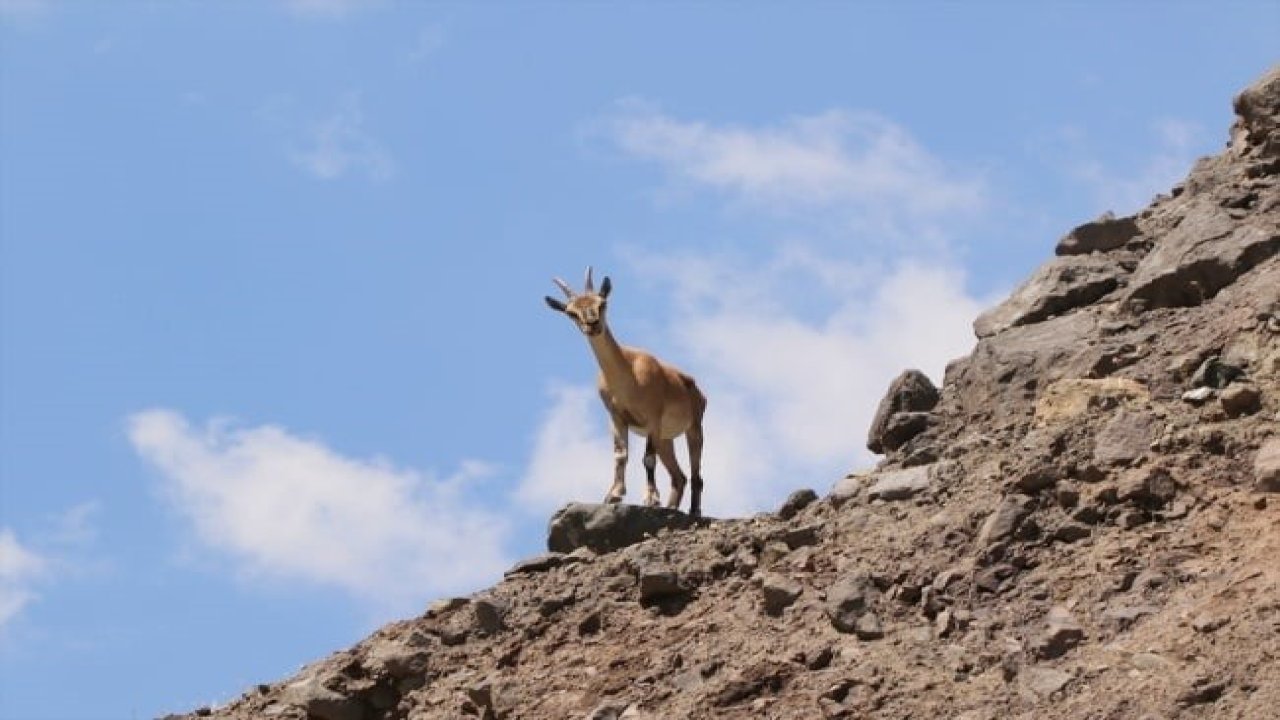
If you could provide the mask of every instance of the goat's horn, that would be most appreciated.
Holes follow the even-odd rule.
[[[575,294],[571,289],[562,279],[556,277],[552,280],[560,289],[565,294],[566,298],[571,299],[573,298]]]
[[[594,291],[592,276],[592,267],[589,265],[586,269],[585,278],[585,290],[589,292]]]

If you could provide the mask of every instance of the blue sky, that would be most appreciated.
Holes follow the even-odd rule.
[[[1232,96],[1276,60],[1280,7],[1274,3],[814,3],[785,9],[762,3],[463,4],[346,0],[212,2],[0,0],[0,718],[140,718],[227,700],[257,682],[273,680],[441,597],[493,583],[513,560],[541,551],[545,519],[559,503],[603,497],[611,472],[606,420],[592,390],[595,367],[582,336],[541,302],[556,274],[578,284],[585,264],[613,277],[612,326],[622,341],[648,347],[697,376],[709,395],[705,512],[723,517],[771,508],[796,487],[824,488],[846,471],[875,462],[863,449],[866,424],[888,380],[905,367],[922,367],[939,382],[946,362],[971,348],[970,320],[1043,260],[1064,231],[1105,211],[1132,212],[1225,142]]]

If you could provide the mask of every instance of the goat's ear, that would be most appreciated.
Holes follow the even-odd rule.
[[[611,291],[611,282],[610,278],[606,276],[603,280],[598,294],[603,298],[607,298]]]
[[[564,312],[566,309],[566,305],[561,301],[549,296],[545,296],[545,300],[548,306],[557,311]]]

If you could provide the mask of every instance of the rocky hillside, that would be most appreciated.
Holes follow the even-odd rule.
[[[199,710],[190,716],[333,720],[719,718],[1267,718],[1280,712],[1280,346],[1280,67],[1235,99],[1236,120],[1225,152],[1198,162],[1186,180],[1134,217],[1102,217],[1068,232],[1047,262],[1005,302],[976,320],[976,350],[949,365],[940,390],[919,373],[905,372],[887,393],[867,443],[886,458],[874,471],[846,477],[826,495],[798,490],[778,512],[737,520],[692,522],[680,513],[632,507],[569,506],[553,519],[549,553],[518,563],[499,584],[474,596],[443,601],[279,682],[261,685],[225,707]]]

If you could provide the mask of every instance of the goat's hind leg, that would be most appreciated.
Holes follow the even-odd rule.
[[[656,482],[656,460],[655,453],[659,451],[660,444],[651,433],[646,441],[643,462],[645,468],[647,485],[645,493],[644,505],[654,507],[660,505],[660,498]]]
[[[658,454],[671,479],[671,492],[666,506],[673,509],[679,509],[687,481],[685,476],[678,463],[673,440],[662,440],[658,446]]]

